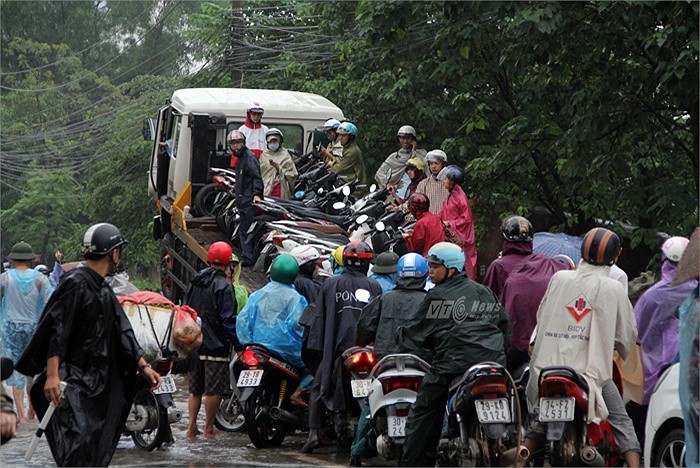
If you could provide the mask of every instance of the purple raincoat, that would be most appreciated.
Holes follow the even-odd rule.
[[[693,280],[674,287],[670,285],[675,273],[677,265],[663,257],[661,271],[661,280],[648,289],[639,299],[634,308],[635,317],[637,322],[638,334],[642,349],[642,356],[644,371],[644,404],[647,405],[658,379],[661,370],[674,361],[678,351],[679,320],[677,314],[677,309],[697,286],[697,281]]]
[[[489,265],[484,278],[483,284],[493,291],[496,296],[500,298],[503,287],[511,271],[533,253],[533,247],[532,242],[517,242],[503,241],[502,248],[502,257],[495,260]]]

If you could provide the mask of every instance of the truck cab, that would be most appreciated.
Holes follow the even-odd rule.
[[[144,125],[144,137],[153,141],[148,178],[148,193],[156,199],[158,214],[154,219],[154,238],[162,240],[161,282],[167,282],[173,292],[169,295],[165,283],[162,290],[173,299],[177,300],[194,273],[206,265],[206,251],[211,243],[219,240],[232,241],[217,230],[215,220],[186,220],[184,206],[191,206],[195,196],[211,179],[211,167],[227,167],[230,155],[226,139],[229,132],[240,127],[245,122],[247,109],[255,102],[264,109],[262,123],[269,128],[276,127],[284,133],[284,147],[303,155],[316,147],[325,136],[320,129],[328,118],[344,119],[342,111],[329,100],[316,94],[282,90],[227,88],[193,88],[176,90],[169,101],[159,109],[157,119],[147,119]],[[245,285],[245,274],[241,278]]]

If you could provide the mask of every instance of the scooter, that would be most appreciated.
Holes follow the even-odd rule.
[[[345,399],[345,411],[334,415],[334,426],[339,446],[348,449],[353,440],[359,420],[361,399],[367,398],[370,392],[372,380],[370,374],[376,363],[376,358],[371,348],[355,346],[343,352],[341,358],[343,365],[343,383]]]
[[[369,376],[371,380],[368,401],[370,411],[369,422],[373,430],[374,439],[370,438],[370,445],[374,442],[374,447],[379,454],[387,460],[399,460],[403,449],[406,421],[410,407],[415,402],[417,393],[425,374],[430,368],[429,364],[417,356],[410,354],[392,354],[381,359],[372,370]]]

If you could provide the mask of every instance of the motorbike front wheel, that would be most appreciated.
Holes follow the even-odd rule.
[[[241,432],[245,427],[245,418],[243,414],[243,409],[235,393],[222,398],[219,408],[215,416],[215,426],[219,429],[226,432]]]
[[[195,215],[201,217],[206,217],[213,216],[213,209],[218,199],[219,194],[228,191],[223,185],[211,184],[207,184],[199,190],[195,196],[193,206]]]
[[[276,399],[270,390],[261,385],[255,389],[253,394],[243,403],[243,412],[245,420],[245,426],[250,439],[257,448],[263,448],[279,446],[281,445],[286,435],[286,428],[271,419],[268,413],[270,408]]]
[[[155,395],[148,389],[140,389],[137,393],[134,399],[133,405],[140,405],[145,409],[148,414],[149,426],[142,430],[132,432],[131,436],[136,446],[144,450],[151,451],[161,446],[165,440],[168,432],[169,426],[167,412],[165,408],[159,404]]]

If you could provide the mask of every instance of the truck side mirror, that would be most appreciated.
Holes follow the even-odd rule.
[[[155,133],[156,119],[154,118],[146,118],[143,122],[143,134],[144,140],[149,141],[153,141]]]

